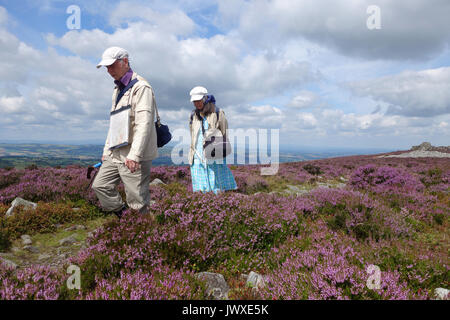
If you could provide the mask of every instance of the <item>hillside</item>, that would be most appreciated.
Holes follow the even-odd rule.
[[[385,154],[343,157],[281,164],[275,176],[260,176],[258,165],[230,166],[240,190],[217,195],[192,193],[189,167],[162,166],[152,168],[152,179],[159,179],[164,183],[150,186],[154,219],[129,211],[121,221],[112,216],[105,216],[98,208],[98,202],[92,190],[87,190],[86,168],[75,166],[60,168],[0,169],[0,252],[0,283],[0,299],[208,299],[214,294],[199,275],[207,271],[222,275],[229,289],[223,289],[219,297],[231,299],[432,299],[436,288],[450,288],[448,259],[450,198],[450,160],[446,158],[394,158]],[[67,267],[73,264],[81,268],[81,290],[70,290],[67,286]],[[36,209],[19,208],[10,218],[5,215],[16,196],[37,203]],[[374,265],[382,273],[376,286],[367,286]]]

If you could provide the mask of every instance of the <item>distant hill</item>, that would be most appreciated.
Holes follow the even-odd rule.
[[[15,167],[21,169],[33,164],[42,167],[49,167],[73,165],[87,166],[92,165],[100,161],[103,149],[103,145],[86,144],[82,145],[56,144],[24,143],[0,143],[0,168],[11,167]],[[279,163],[302,161],[335,157],[352,155],[373,154],[382,152],[388,150],[350,149],[334,149],[330,150],[315,148],[303,148],[299,150],[280,150],[279,155]],[[159,157],[153,161],[153,165],[174,165],[171,158],[171,154],[174,144],[168,144],[162,148],[158,149]],[[249,151],[247,147],[245,159],[245,164],[253,164],[260,159],[253,159],[257,154],[257,150]],[[187,155],[183,155],[186,163],[187,163]],[[234,163],[237,163],[237,156],[235,155]]]

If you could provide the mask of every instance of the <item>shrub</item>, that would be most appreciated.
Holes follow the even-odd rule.
[[[322,172],[320,167],[311,164],[307,164],[303,166],[303,169],[312,175],[320,175]]]
[[[10,248],[11,244],[11,242],[9,238],[9,234],[8,231],[1,226],[0,227],[0,252],[5,252]]]
[[[251,176],[247,179],[246,192],[248,194],[250,194],[263,191],[268,191],[269,187],[268,188],[268,184],[264,178]]]
[[[70,205],[63,203],[48,203],[38,202],[36,209],[18,207],[14,215],[7,217],[1,217],[0,220],[8,231],[12,240],[23,234],[30,234],[52,232],[56,230],[56,224],[63,224],[69,222],[87,220],[102,216],[104,215],[95,207],[84,205],[78,211],[74,211]]]
[[[398,168],[382,166],[378,167],[372,164],[369,164],[356,169],[353,173],[349,181],[351,185],[359,189],[372,189],[375,191],[382,192],[390,190],[392,188],[400,188],[406,190],[419,190],[423,189],[423,185],[415,178],[407,172]]]
[[[27,170],[37,170],[38,168],[39,167],[35,164],[30,164],[32,165],[28,165],[28,166],[24,168]]]

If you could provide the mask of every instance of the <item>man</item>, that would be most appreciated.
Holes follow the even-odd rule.
[[[149,186],[150,180],[150,171],[152,160],[158,156],[156,131],[154,123],[155,113],[155,99],[152,87],[146,80],[132,71],[129,64],[128,51],[118,47],[110,47],[103,52],[102,59],[96,67],[106,66],[108,73],[114,78],[115,88],[113,92],[110,125],[102,156],[102,164],[92,186],[104,210],[115,214],[120,218],[127,208],[116,188],[120,181],[124,183],[127,204],[131,208],[144,214],[149,212],[150,198]],[[127,135],[124,143],[116,144],[117,132],[126,129]],[[120,122],[111,120],[120,113],[122,117]]]

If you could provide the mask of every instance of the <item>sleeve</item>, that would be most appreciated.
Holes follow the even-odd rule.
[[[154,95],[151,87],[144,85],[136,89],[135,96],[135,123],[133,140],[131,146],[130,151],[127,158],[136,162],[140,162],[146,146],[150,140],[150,135],[155,131],[150,129],[154,122],[155,104]]]
[[[228,127],[228,123],[225,114],[222,109],[219,112],[218,126],[223,136],[226,136],[227,131]]]

